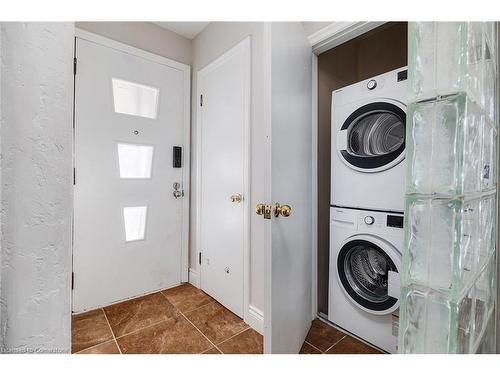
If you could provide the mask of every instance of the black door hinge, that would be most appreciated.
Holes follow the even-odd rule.
[[[202,255],[200,251],[199,254],[199,263],[201,266],[202,262],[201,257]]]
[[[200,98],[200,105],[202,108],[203,104],[203,96],[201,93]]]
[[[74,290],[74,272],[72,272],[71,283],[71,289]]]
[[[78,74],[77,73],[77,59],[78,58],[74,57],[73,65],[74,71],[74,75]]]
[[[76,168],[73,168],[73,185],[76,185]]]

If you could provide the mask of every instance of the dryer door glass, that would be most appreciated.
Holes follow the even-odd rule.
[[[366,309],[378,312],[388,310],[397,303],[397,299],[393,298],[388,295],[388,277],[389,271],[398,272],[396,265],[387,253],[377,245],[365,240],[353,240],[344,245],[340,251],[338,256],[337,263],[338,272],[340,280],[344,289],[355,302]]]
[[[340,130],[347,130],[347,146],[346,150],[341,150],[342,157],[350,164],[358,169],[377,169],[387,165],[391,165],[395,160],[400,159],[404,151],[405,145],[405,132],[406,114],[401,108],[393,104],[384,102],[378,102],[366,105],[359,108],[348,117]]]

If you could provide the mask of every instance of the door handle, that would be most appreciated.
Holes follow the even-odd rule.
[[[239,194],[235,194],[230,197],[231,201],[231,202],[236,203],[241,203],[242,199],[242,195],[238,193]]]
[[[280,205],[278,202],[274,205],[267,205],[262,203],[258,203],[256,207],[255,211],[257,215],[260,215],[264,217],[264,219],[271,219],[272,215],[275,217],[279,217],[280,215],[283,217],[289,217],[291,214],[291,207],[288,205]]]
[[[288,205],[281,205],[278,203],[276,203],[273,207],[273,212],[275,217],[279,217],[280,215],[283,217],[289,217],[291,213],[291,207]]]

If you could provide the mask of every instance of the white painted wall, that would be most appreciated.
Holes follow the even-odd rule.
[[[69,352],[71,341],[70,327],[71,249],[72,183],[72,111],[73,77],[72,69],[74,23],[1,23],[1,30],[1,153],[1,193],[2,197],[1,218],[2,235],[1,246],[1,333],[3,349],[11,352],[32,350]]]
[[[199,70],[231,48],[247,36],[251,36],[251,52],[252,56],[251,69],[251,164],[251,208],[264,199],[264,167],[265,163],[264,152],[264,113],[263,38],[263,23],[233,22],[212,22],[193,40],[192,124],[196,124],[196,106],[198,106],[196,74]],[[250,302],[251,318],[260,314],[264,306],[264,259],[263,255],[264,243],[264,222],[261,216],[251,214],[250,283]],[[194,162],[196,158],[196,148],[192,146],[193,157],[192,155],[191,207],[190,260],[191,276],[196,274],[198,270],[197,254],[199,250],[196,241],[194,228],[196,228],[196,197],[195,193],[197,168]],[[196,145],[197,140],[196,127],[192,126],[192,145]]]
[[[75,27],[86,30],[140,49],[190,65],[192,64],[192,44],[190,40],[150,22],[76,22]]]
[[[332,24],[334,22],[302,22],[302,25],[304,30],[306,34],[306,36],[309,36],[322,29]]]

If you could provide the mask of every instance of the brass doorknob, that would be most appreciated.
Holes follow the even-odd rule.
[[[281,205],[278,203],[276,203],[273,210],[274,214],[275,217],[279,217],[280,215],[283,217],[289,217],[291,213],[291,207],[288,205]]]
[[[238,193],[239,194],[235,194],[230,197],[231,201],[231,202],[236,203],[240,203],[242,200],[242,195]]]

